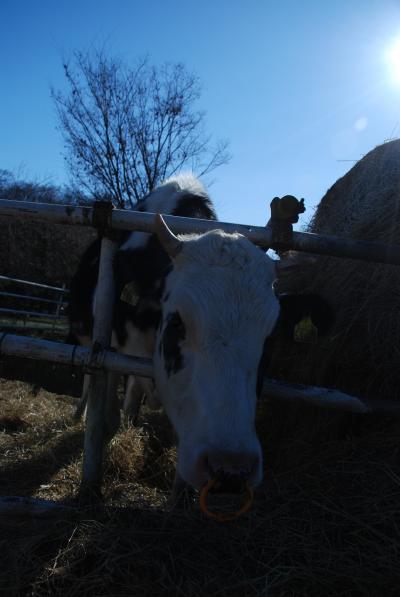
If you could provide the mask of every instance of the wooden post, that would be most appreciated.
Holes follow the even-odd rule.
[[[100,493],[102,477],[102,466],[105,430],[105,416],[107,396],[107,372],[102,369],[92,372],[89,386],[84,446],[82,481],[80,494],[83,500]],[[119,244],[105,236],[102,240],[98,279],[94,302],[94,320],[92,342],[92,360],[96,360],[96,353],[109,347],[111,342],[115,288],[113,272],[113,259]]]

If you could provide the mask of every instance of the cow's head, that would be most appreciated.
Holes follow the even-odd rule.
[[[275,276],[275,263],[244,237],[238,234],[227,234],[219,230],[196,236],[185,236],[179,239],[167,228],[161,217],[157,216],[158,238],[172,259],[173,267],[166,280],[162,306],[162,320],[158,333],[154,362],[157,393],[178,435],[178,472],[185,481],[196,488],[200,488],[214,475],[245,479],[253,487],[262,480],[262,453],[255,429],[255,418],[258,378],[263,361],[264,343],[274,329],[279,313],[279,304],[272,287]]]

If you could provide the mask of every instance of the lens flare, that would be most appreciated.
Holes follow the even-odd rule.
[[[391,77],[393,82],[400,85],[400,38],[396,38],[389,47],[386,53],[386,60]]]

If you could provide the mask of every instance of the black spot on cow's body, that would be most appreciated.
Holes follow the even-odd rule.
[[[312,322],[318,330],[321,335],[328,332],[334,321],[334,313],[331,307],[327,301],[318,295],[314,294],[305,295],[293,294],[285,294],[278,296],[280,304],[280,311],[278,319],[272,332],[265,340],[262,355],[259,364],[257,374],[257,383],[256,387],[257,397],[260,397],[264,378],[273,353],[275,342],[282,337],[287,339],[292,340],[295,326],[301,321],[303,317],[310,317]]]
[[[172,265],[169,257],[162,248],[155,236],[151,236],[144,246],[133,249],[119,250],[114,258],[114,271],[116,280],[120,290],[127,284],[134,281],[139,296],[152,296],[160,300],[163,290],[163,284],[165,279],[172,267]]]
[[[139,330],[143,331],[147,331],[148,329],[152,329],[156,330],[159,326],[161,318],[161,310],[151,307],[146,307],[136,311],[135,316],[132,320],[132,322]]]
[[[174,210],[173,209],[172,215],[183,217],[188,217],[211,220],[216,220],[216,214],[210,201],[207,197],[188,193],[181,196]]]
[[[123,346],[127,339],[126,322],[130,321],[137,328],[143,332],[151,328],[157,329],[161,316],[161,302],[165,287],[165,281],[172,268],[171,260],[154,235],[150,235],[142,246],[118,250],[114,260],[114,274],[116,297],[114,311],[114,329],[119,345]],[[79,330],[79,334],[91,336],[93,325],[93,299],[97,282],[101,243],[101,239],[97,239],[87,249],[71,282],[68,313],[71,329]],[[207,195],[197,194],[182,190],[173,210],[172,215],[205,219],[216,219],[216,214]],[[137,296],[137,305],[128,304],[120,298],[124,287],[133,282]],[[127,232],[121,234],[119,241],[120,248],[135,232]],[[136,211],[147,212],[147,197],[136,206]]]
[[[185,339],[186,333],[185,326],[178,312],[174,312],[169,314],[166,319],[166,325],[163,333],[161,342],[164,359],[165,369],[168,377],[180,371],[183,367],[183,356],[182,356],[180,343]]]
[[[67,309],[67,313],[70,323],[74,324],[78,322],[79,333],[83,335],[91,335],[93,323],[92,305],[95,287],[97,283],[101,243],[101,239],[96,239],[86,250],[82,257],[77,270],[70,283],[69,301]]]
[[[135,308],[129,305],[123,301],[117,299],[114,306],[113,327],[119,345],[122,346],[126,343],[127,335],[126,322],[133,319],[135,314]]]

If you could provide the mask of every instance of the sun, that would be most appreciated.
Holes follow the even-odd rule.
[[[390,76],[393,82],[400,85],[400,37],[397,37],[391,44],[388,48],[385,56],[389,71]]]

